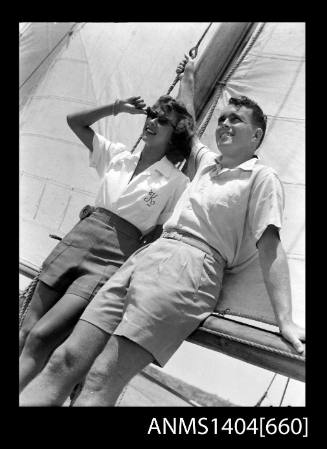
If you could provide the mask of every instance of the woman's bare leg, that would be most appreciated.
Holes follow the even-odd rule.
[[[20,406],[59,406],[63,404],[76,384],[85,376],[92,365],[95,359],[105,346],[109,338],[108,334],[95,326],[83,320],[79,320],[72,333],[65,342],[54,351],[48,362],[40,374],[25,388],[20,397]]]
[[[46,314],[51,307],[59,300],[62,294],[53,289],[41,281],[39,281],[36,286],[34,293],[27,310],[20,330],[19,339],[19,354],[21,354],[27,338],[31,330],[44,314]]]
[[[73,294],[66,294],[38,321],[30,331],[25,343],[19,362],[19,387],[21,392],[32,379],[41,371],[54,349],[58,346],[65,340],[72,330],[88,303],[85,299]]]

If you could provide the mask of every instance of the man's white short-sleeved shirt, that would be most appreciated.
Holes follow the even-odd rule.
[[[133,224],[144,234],[148,233],[158,224],[163,224],[171,215],[176,203],[189,182],[188,178],[165,157],[158,161],[136,176],[130,181],[136,167],[141,154],[141,149],[132,153],[124,144],[111,142],[99,134],[94,133],[93,144],[93,150],[90,154],[90,166],[96,169],[102,181],[95,202],[95,206],[105,208],[118,215]]]
[[[203,147],[198,154],[199,166],[194,178],[179,200],[171,217],[165,224],[164,230],[168,231],[177,229],[191,234],[205,241],[219,252],[225,259],[227,263],[227,268],[234,268],[235,271],[253,258],[257,252],[256,243],[268,225],[273,225],[280,229],[282,225],[282,218],[284,206],[284,193],[282,185],[275,171],[271,168],[260,164],[257,158],[252,158],[236,167],[231,169],[221,168],[217,154]]]

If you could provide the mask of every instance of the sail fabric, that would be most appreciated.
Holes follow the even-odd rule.
[[[276,170],[283,184],[285,195],[284,223],[281,233],[281,240],[287,255],[290,272],[294,319],[303,326],[305,319],[305,93],[305,23],[266,23],[254,44],[228,81],[219,100],[206,130],[201,140],[213,150],[217,148],[214,138],[214,131],[221,108],[225,106],[231,96],[245,95],[257,102],[268,116],[268,123],[265,139],[257,152],[260,161]],[[226,273],[222,292],[216,311],[255,319],[275,325],[275,318],[264,283],[258,259],[238,273]]]
[[[57,242],[49,238],[49,234],[65,235],[77,221],[80,209],[86,204],[93,204],[99,183],[96,172],[88,166],[88,151],[67,126],[66,117],[69,113],[110,103],[117,99],[140,94],[149,106],[162,94],[166,93],[175,76],[175,69],[185,54],[198,42],[209,23],[102,23],[22,24],[20,32],[20,214],[20,258],[38,267]],[[267,23],[255,44],[228,82],[202,140],[213,150],[217,147],[213,137],[218,112],[231,95],[247,95],[257,101],[268,115],[268,128],[265,141],[258,153],[263,162],[276,169],[284,185],[286,196],[285,221],[281,237],[287,252],[290,268],[295,317],[300,324],[304,319],[304,213],[305,209],[304,140],[305,121],[304,114],[304,23]],[[217,310],[274,323],[274,318],[257,261],[239,274],[227,274]],[[94,130],[110,139],[132,147],[138,138],[144,123],[144,117],[121,114],[115,117],[108,117],[93,125]],[[199,47],[198,60],[220,24],[216,22],[209,30]],[[46,45],[41,40],[41,36],[53,36]],[[176,86],[171,95],[178,95]]]
[[[105,23],[61,24],[61,32],[57,31],[58,24],[31,24],[20,39],[20,58],[21,84],[26,82],[20,90],[21,107],[20,112],[20,258],[38,267],[57,242],[48,237],[49,233],[64,236],[78,220],[78,213],[85,204],[93,204],[100,183],[95,170],[89,167],[88,151],[68,127],[66,117],[69,113],[110,103],[117,99],[138,95],[142,96],[148,105],[152,105],[159,96],[167,92],[176,75],[175,70],[184,56],[198,41],[209,23],[141,23]],[[95,131],[116,142],[122,142],[132,148],[143,129],[144,116],[120,114],[115,117],[107,117],[92,126]],[[25,80],[51,49],[47,46],[46,50],[34,38],[27,39],[34,34],[40,37],[44,34],[53,35],[52,48],[62,39],[61,43],[44,61],[27,82]],[[199,56],[219,24],[209,29],[199,48]],[[176,96],[177,86],[171,94]],[[30,67],[25,66],[31,58]],[[73,28],[73,35],[67,34]]]
[[[36,23],[28,22],[20,22],[19,27],[19,78],[20,94],[19,99],[21,107],[36,86],[55,55],[57,47],[61,48],[60,44],[74,27],[75,23],[71,22],[46,23],[40,22]]]

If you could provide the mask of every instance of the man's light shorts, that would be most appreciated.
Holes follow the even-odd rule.
[[[123,336],[138,344],[152,354],[155,360],[160,366],[164,366],[168,360],[183,342],[214,310],[217,302],[221,287],[224,265],[223,261],[217,260],[210,254],[181,241],[164,238],[160,238],[152,244],[135,252],[122,267],[99,291],[82,315],[81,319],[91,323],[108,333]]]

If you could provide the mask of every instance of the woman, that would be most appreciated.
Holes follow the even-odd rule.
[[[20,332],[20,390],[24,388],[42,369],[52,351],[68,336],[84,309],[104,283],[113,275],[130,255],[144,243],[144,235],[154,231],[168,219],[179,197],[188,184],[188,178],[173,165],[188,158],[191,150],[191,140],[193,133],[193,119],[182,104],[169,96],[161,96],[153,108],[146,108],[142,97],[133,97],[102,107],[73,114],[67,116],[68,125],[90,151],[90,165],[96,169],[101,179],[101,183],[95,204],[54,249],[44,262],[38,282]],[[147,114],[142,136],[144,148],[131,153],[124,144],[111,142],[93,131],[90,126],[97,121],[109,115],[116,115],[123,112],[133,114]]]

